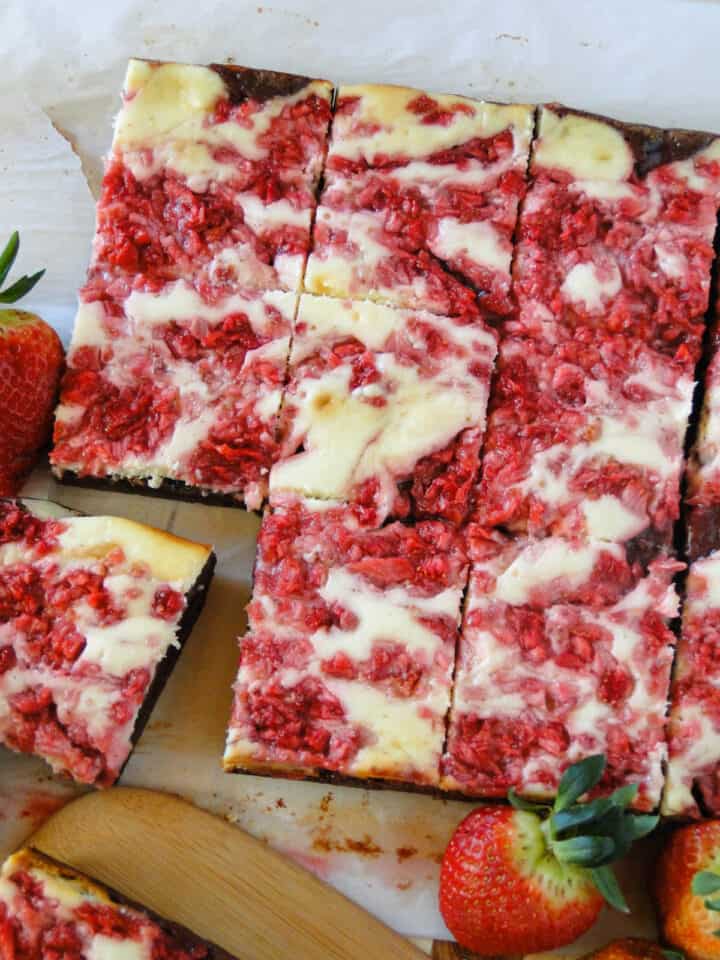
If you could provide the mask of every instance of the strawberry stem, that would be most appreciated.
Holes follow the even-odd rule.
[[[630,849],[633,842],[651,832],[659,822],[659,816],[634,813],[627,809],[634,801],[639,790],[636,784],[622,786],[609,795],[582,803],[576,802],[598,784],[605,770],[606,762],[604,755],[598,753],[568,767],[560,782],[556,799],[552,807],[520,798],[511,791],[509,795],[510,803],[517,809],[533,812],[541,818],[540,828],[548,848],[559,862],[583,867],[589,871],[596,886],[607,902],[616,909],[627,913],[629,909],[612,870],[609,865],[624,856]],[[703,893],[713,893],[720,889],[720,877],[715,877],[712,883],[708,880],[703,887]]]
[[[30,276],[24,275],[3,291],[2,287],[8,274],[15,262],[20,246],[19,234],[16,229],[12,234],[0,256],[0,303],[15,303],[32,290],[44,274],[45,270],[41,270]]]

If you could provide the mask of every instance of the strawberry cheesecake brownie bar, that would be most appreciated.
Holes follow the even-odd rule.
[[[81,782],[106,787],[116,780],[131,751],[201,609],[214,564],[212,549],[118,517],[73,516],[43,519],[18,503],[0,500],[0,745],[44,758],[56,772]]]
[[[96,478],[189,496],[204,492],[256,509],[261,507],[272,462],[277,456],[276,421],[282,395],[296,296],[282,291],[224,295],[210,304],[185,280],[177,280],[157,291],[135,290],[121,303],[110,300],[81,301],[56,416],[52,462],[55,473],[64,478]]]
[[[535,112],[532,106],[486,103],[458,96],[432,95],[419,90],[371,84],[339,87],[321,198],[304,289],[314,293],[381,301],[402,307],[421,308],[442,314],[477,313],[477,291],[484,314],[505,315],[510,307],[510,262],[519,201],[524,194],[527,163]]]
[[[293,492],[306,497],[350,502],[364,523],[379,525],[388,517],[441,517],[458,524],[464,518],[478,470],[479,448],[483,437],[490,380],[496,351],[496,334],[479,319],[473,322],[435,315],[418,309],[399,310],[367,301],[348,301],[302,295],[295,327],[286,393],[281,418],[281,455],[270,475],[271,499]]]
[[[458,652],[447,748],[443,760],[442,788],[478,797],[504,796],[510,787],[526,797],[552,797],[565,767],[587,755],[605,753],[608,767],[600,788],[604,791],[626,783],[639,783],[637,806],[651,810],[660,800],[666,751],[664,729],[674,638],[667,621],[677,614],[678,599],[671,581],[682,565],[664,555],[655,559],[645,572],[640,564],[629,562],[622,545],[595,541],[576,543],[552,536],[543,540],[507,539],[498,533],[475,529],[471,535],[473,565]]]
[[[275,433],[296,298],[305,263],[330,118],[331,84],[283,74],[214,65],[208,67],[132,60],[128,68],[123,99],[99,203],[92,261],[80,303],[57,415],[52,463],[58,476],[128,483],[188,496],[210,493],[257,509],[265,496],[269,469],[277,453]]]
[[[109,296],[122,300],[134,288],[151,288],[181,278],[200,288],[226,288],[230,293],[245,288],[298,290],[307,254],[317,184],[321,173],[330,118],[331,85],[326,81],[229,65],[205,66],[130,60],[97,213],[97,228],[85,296],[92,300]]]
[[[626,542],[638,539],[669,545],[678,512],[685,437],[692,404],[694,382],[692,372],[637,339],[582,326],[571,332],[553,320],[541,323],[542,336],[507,336],[500,345],[497,375],[491,400],[481,486],[477,497],[479,517],[484,523],[522,534],[596,538]]]
[[[31,849],[23,849],[6,860],[0,871],[0,955],[9,960],[46,960],[50,957],[65,960],[234,960],[230,955],[180,925],[129,902],[114,892],[72,869]]]
[[[636,127],[548,106],[543,111],[531,163],[532,180],[520,219],[513,272],[518,308],[505,325],[499,356],[497,389],[491,405],[479,500],[482,523],[533,535],[559,534],[628,541],[642,533],[667,542],[678,513],[684,438],[691,407],[694,369],[700,354],[709,287],[717,209],[720,202],[720,141],[708,135]]]
[[[266,513],[259,536],[253,597],[249,609],[249,632],[241,641],[240,663],[224,761],[226,769],[304,777],[373,778],[424,787],[438,786],[462,595],[468,568],[461,535],[444,521],[424,521],[410,527],[395,521],[378,529],[363,527],[348,506],[288,497]]]

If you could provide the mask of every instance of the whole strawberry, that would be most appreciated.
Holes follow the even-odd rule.
[[[0,496],[12,496],[18,491],[26,475],[32,468],[39,450],[49,438],[53,411],[63,364],[63,348],[57,335],[51,327],[34,314],[14,309],[0,309]],[[0,290],[0,304],[13,304],[30,291],[44,274],[44,270],[29,277],[23,276],[5,290]],[[19,247],[19,236],[15,231],[0,257],[0,289],[15,261]]]
[[[720,820],[709,820],[682,826],[673,831],[663,848],[655,875],[655,891],[661,930],[666,941],[683,952],[691,960],[715,960],[720,957]]]
[[[551,950],[574,941],[594,923],[605,901],[625,913],[629,910],[609,864],[626,853],[634,840],[654,830],[658,816],[629,814],[626,809],[636,796],[637,786],[628,784],[608,796],[583,804],[575,802],[601,780],[606,758],[597,754],[569,767],[562,778],[554,805],[525,801],[510,792],[510,806],[490,805],[477,808],[461,822],[444,853],[440,882],[440,910],[450,931],[462,946],[483,955],[532,953]]]

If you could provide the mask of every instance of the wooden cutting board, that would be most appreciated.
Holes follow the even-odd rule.
[[[236,827],[173,796],[143,789],[115,788],[108,791],[89,794],[64,807],[45,822],[29,841],[36,849],[96,878],[117,892],[186,927],[243,960],[271,960],[290,955],[301,960],[428,960],[418,949],[329,886]]]

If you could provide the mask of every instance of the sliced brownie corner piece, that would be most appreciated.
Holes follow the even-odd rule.
[[[472,572],[459,645],[447,747],[443,760],[442,788],[478,798],[504,796],[510,787],[530,798],[551,798],[566,767],[588,754],[605,753],[608,765],[599,790],[603,793],[625,783],[639,783],[637,807],[650,810],[659,804],[666,751],[664,727],[674,639],[667,622],[677,614],[678,599],[672,581],[681,564],[661,552],[646,568],[629,559],[622,545],[597,541],[573,543],[553,536],[542,540],[509,539],[499,533],[475,528],[471,535]]]
[[[159,956],[171,960],[236,960],[231,955],[174,921],[164,918],[77,871],[31,848],[25,848],[10,856],[0,869],[0,921],[4,944],[9,956],[44,956],[45,952],[71,960],[97,960],[101,957],[121,957],[125,960],[149,960]]]
[[[117,779],[203,605],[216,558],[210,548],[119,517],[71,517],[41,519],[16,502],[0,502],[0,742],[11,749],[44,758],[58,774],[95,786],[108,786]]]
[[[104,178],[87,292],[130,292],[141,276],[151,283],[183,278],[191,283],[240,289],[299,289],[309,243],[311,223],[328,134],[332,85],[326,81],[236,66],[165,63],[133,59],[129,63],[123,91],[123,103],[116,120],[112,149]]]
[[[437,787],[467,561],[461,534],[448,523],[435,520],[409,525],[394,522],[377,529],[362,526],[348,505],[289,497],[266,512],[259,536],[253,595],[249,608],[249,632],[240,640],[240,662],[224,761],[226,770],[310,777],[331,774],[360,781],[379,780],[423,787]]]

